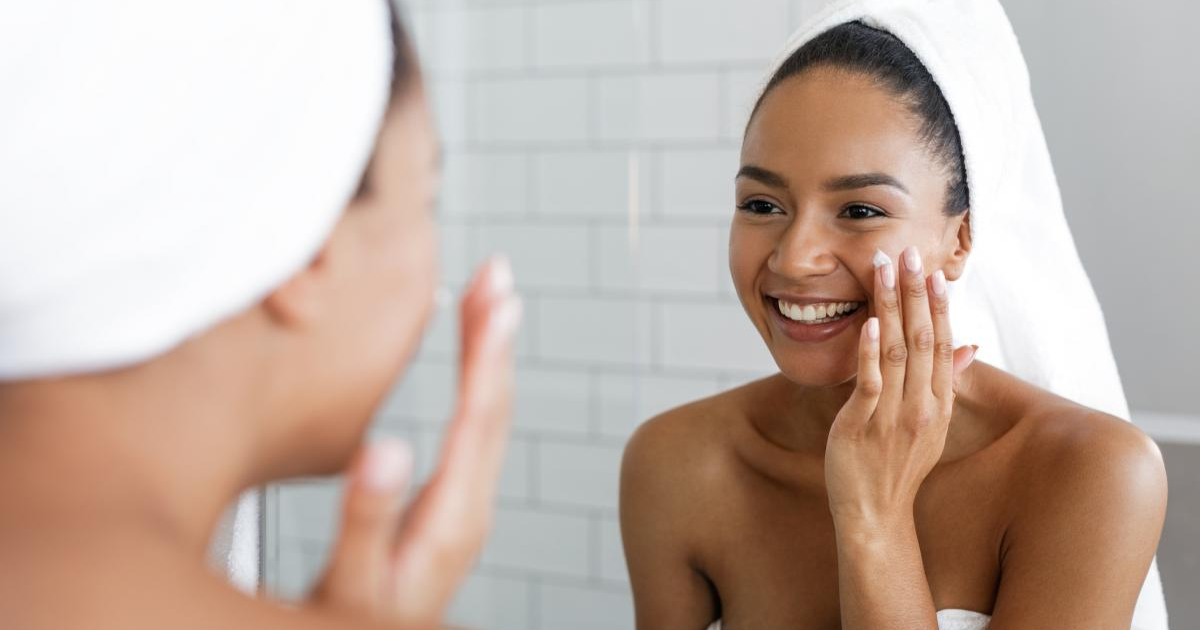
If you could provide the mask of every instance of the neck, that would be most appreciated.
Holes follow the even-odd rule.
[[[9,384],[0,388],[0,484],[10,485],[6,493],[24,494],[33,511],[49,518],[40,522],[54,526],[103,522],[128,525],[130,518],[165,534],[192,553],[203,558],[211,536],[225,508],[241,490],[259,481],[253,458],[257,426],[246,397],[229,378],[203,378],[221,371],[185,369],[168,358],[107,374]]]
[[[855,389],[856,379],[825,387],[812,387],[796,385],[781,374],[775,377],[773,387],[777,388],[777,395],[770,397],[778,402],[770,412],[755,420],[758,430],[766,439],[787,450],[796,451],[814,450],[823,454],[831,426]],[[977,404],[979,384],[976,364],[971,364],[961,376],[958,386],[951,426],[962,425],[959,421],[972,414],[979,408]]]

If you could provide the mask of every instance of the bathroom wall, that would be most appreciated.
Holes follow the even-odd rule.
[[[526,307],[526,321],[519,341],[516,415],[493,535],[452,611],[450,622],[490,630],[632,628],[632,612],[617,523],[618,466],[624,441],[641,420],[667,408],[768,373],[773,365],[733,295],[724,258],[742,116],[761,72],[800,18],[820,3],[813,0],[420,0],[409,6],[446,150],[444,193],[439,212],[444,281],[457,294],[477,262],[496,250],[510,254]],[[1009,0],[1019,35],[1029,51],[1036,97],[1043,109],[1072,224],[1078,230],[1081,250],[1113,326],[1113,339],[1135,408],[1172,413],[1177,440],[1188,441],[1198,403],[1166,390],[1195,376],[1185,361],[1200,351],[1182,316],[1154,315],[1197,298],[1169,290],[1197,274],[1182,268],[1183,252],[1160,251],[1171,221],[1190,221],[1196,235],[1197,215],[1147,189],[1156,204],[1095,206],[1126,197],[1095,192],[1096,187],[1122,187],[1121,179],[1069,166],[1077,157],[1112,151],[1117,162],[1128,153],[1095,145],[1068,114],[1108,90],[1101,83],[1060,85],[1063,44],[1037,0]],[[337,481],[313,479],[272,487],[267,496],[266,573],[271,589],[289,598],[301,595],[323,563],[337,508]],[[415,446],[423,475],[432,464],[453,395],[456,325],[452,306],[441,311],[419,357],[380,413],[374,432],[408,438]],[[1159,561],[1194,593],[1197,572],[1169,564],[1197,540],[1196,519],[1172,513],[1172,548]],[[1180,277],[1178,283],[1141,283],[1132,301],[1118,261],[1141,267],[1142,257]],[[1173,474],[1200,474],[1185,462],[1194,445],[1172,452]],[[1107,45],[1089,41],[1071,57],[1081,62]],[[1119,257],[1113,247],[1119,234],[1139,237]],[[1173,347],[1161,347],[1164,328],[1185,336]],[[1135,129],[1112,134],[1121,142],[1140,147]],[[1052,17],[1065,25],[1070,17],[1056,11]],[[1125,229],[1142,220],[1150,227]]]

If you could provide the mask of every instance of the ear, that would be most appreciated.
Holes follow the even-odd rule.
[[[942,268],[947,280],[953,281],[961,277],[967,259],[972,249],[972,242],[970,230],[970,210],[968,209],[961,214],[950,219],[951,225],[957,224],[957,228],[954,232],[952,247],[954,248],[948,256]]]
[[[262,303],[265,311],[274,322],[285,327],[305,327],[319,317],[324,288],[327,281],[331,243],[327,241],[307,265],[265,297]]]

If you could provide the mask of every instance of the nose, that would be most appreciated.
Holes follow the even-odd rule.
[[[802,215],[796,217],[782,235],[768,261],[768,269],[774,273],[787,278],[800,279],[809,276],[818,276],[827,275],[835,271],[838,265],[836,258],[830,250],[833,240],[816,218],[807,219]]]

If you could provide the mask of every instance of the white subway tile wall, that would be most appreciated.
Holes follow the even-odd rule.
[[[726,248],[741,130],[757,84],[792,26],[821,2],[814,0],[418,0],[407,6],[445,148],[445,175],[439,213],[443,282],[457,297],[477,264],[496,251],[511,256],[526,315],[520,336],[513,436],[499,484],[498,509],[490,539],[450,612],[448,623],[487,630],[631,629],[634,621],[616,508],[620,461],[626,439],[646,418],[775,370],[774,364],[735,296],[729,278]],[[453,302],[440,309],[418,356],[380,410],[371,436],[399,436],[413,444],[420,480],[432,471],[454,398],[457,324]],[[336,529],[339,480],[308,479],[277,486],[278,522],[268,530],[276,593],[300,598],[318,576]]]

